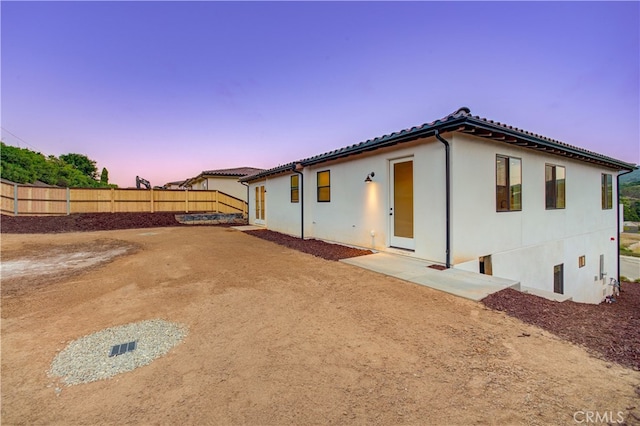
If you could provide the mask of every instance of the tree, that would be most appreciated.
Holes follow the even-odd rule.
[[[2,142],[0,153],[1,177],[17,183],[33,183],[37,180],[39,180],[40,172],[45,167],[46,161],[45,157],[41,154],[28,150],[6,145]]]
[[[85,188],[94,187],[117,187],[117,185],[108,185],[108,173],[105,168],[99,182],[96,178],[97,172],[94,161],[81,154],[72,154],[64,155],[59,158],[52,155],[46,157],[42,154],[26,149],[10,146],[0,142],[0,176],[15,183],[30,184],[40,181],[50,185]]]
[[[626,197],[621,197],[621,201],[623,205],[623,216],[625,221],[640,222],[640,200]]]
[[[90,159],[85,155],[73,153],[62,155],[59,158],[66,163],[74,167],[90,178],[96,180],[97,176],[97,171],[96,162]]]
[[[108,184],[109,177],[108,176],[108,171],[104,166],[101,173],[100,182],[103,184]]]

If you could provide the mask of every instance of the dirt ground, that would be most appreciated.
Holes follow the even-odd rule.
[[[326,260],[269,242],[230,228],[187,226],[55,234],[2,234],[2,424],[252,424],[444,424],[457,425],[486,424],[513,425],[586,424],[589,418],[611,423],[640,424],[640,372],[591,356],[586,350],[538,328],[476,303],[338,262]],[[47,374],[54,356],[70,342],[101,329],[154,318],[185,324],[190,332],[182,343],[149,365],[104,381],[65,387]]]

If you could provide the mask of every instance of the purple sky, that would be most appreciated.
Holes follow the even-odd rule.
[[[134,186],[136,174],[158,185],[195,176],[203,170],[244,166],[268,168],[434,120],[467,105],[475,114],[633,163],[640,163],[640,2],[348,2],[1,2],[1,117],[3,142],[55,156],[72,152],[84,154],[109,170],[110,181],[122,187]]]

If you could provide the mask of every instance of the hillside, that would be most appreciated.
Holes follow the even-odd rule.
[[[620,176],[620,189],[619,187],[621,201],[624,206],[624,220],[627,221],[640,222],[640,169],[636,169],[635,171],[626,175]]]
[[[108,171],[104,167],[99,177],[96,166],[96,162],[84,155],[71,153],[57,157],[50,155],[46,157],[41,153],[32,151],[28,149],[11,146],[0,141],[0,177],[15,183],[26,184],[33,184],[39,182],[49,185],[64,187],[104,187],[115,186],[108,184]]]

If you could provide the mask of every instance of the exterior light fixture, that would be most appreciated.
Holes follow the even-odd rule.
[[[368,183],[372,182],[372,179],[371,178],[375,176],[375,173],[374,172],[370,172],[372,173],[368,174],[365,180],[366,183]]]

